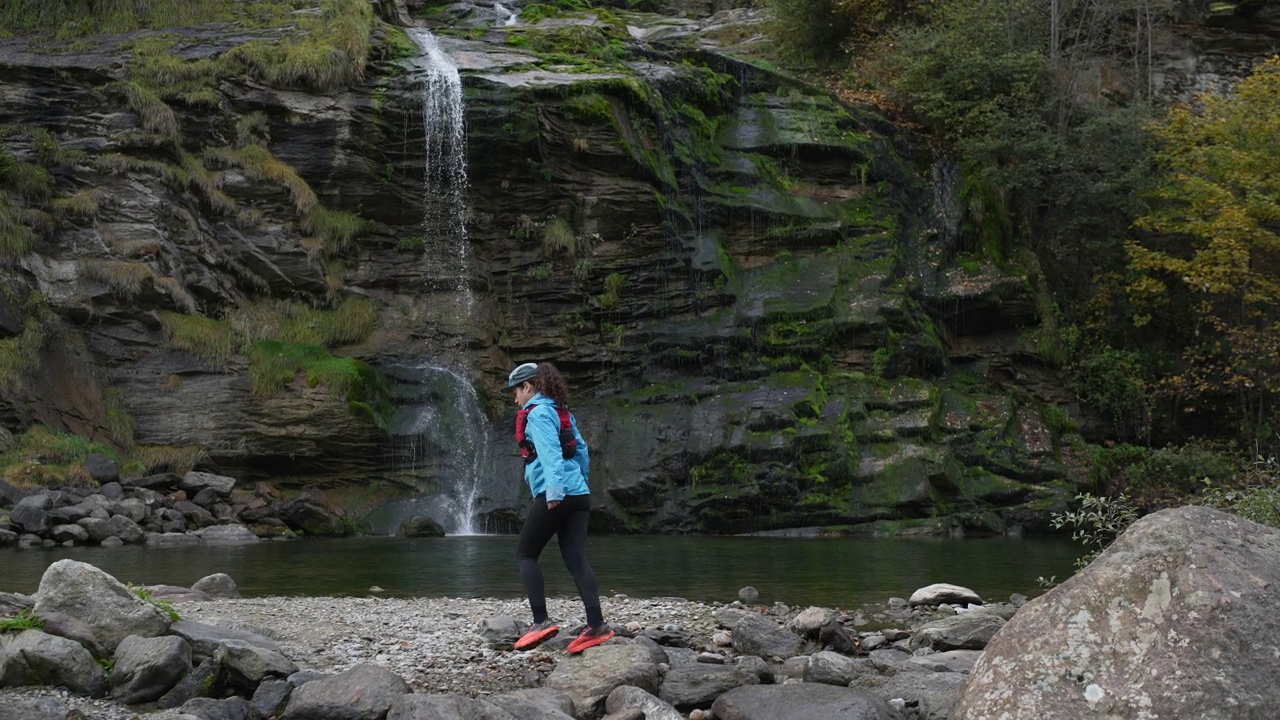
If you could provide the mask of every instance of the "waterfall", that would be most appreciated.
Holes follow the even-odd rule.
[[[493,7],[494,11],[498,14],[505,17],[502,23],[505,26],[513,26],[517,24],[518,20],[519,11],[510,9],[500,2],[494,2]]]
[[[383,372],[398,391],[397,411],[391,421],[392,455],[412,477],[435,477],[435,482],[424,493],[416,497],[394,501],[371,513],[366,520],[377,534],[393,534],[406,519],[416,515],[426,515],[440,523],[450,535],[477,535],[476,519],[483,481],[491,472],[488,461],[489,429],[477,392],[466,376],[454,369],[427,362],[384,367]]]
[[[410,29],[409,33],[422,50],[418,65],[423,71],[422,110],[425,145],[424,232],[429,241],[434,240],[451,262],[427,270],[454,276],[454,287],[459,293],[464,318],[470,314],[473,300],[470,287],[470,255],[466,224],[468,205],[467,149],[462,83],[457,67],[441,48],[435,35],[424,29]]]
[[[488,423],[476,391],[464,373],[430,360],[387,365],[382,369],[398,391],[397,412],[391,424],[392,455],[400,470],[425,492],[415,497],[394,501],[370,513],[366,520],[376,533],[393,534],[408,517],[428,515],[450,534],[474,535],[481,483],[487,474]],[[423,233],[428,247],[423,263],[427,292],[452,291],[456,299],[447,321],[456,321],[462,333],[471,323],[474,301],[471,290],[471,263],[466,224],[468,211],[467,143],[461,78],[455,64],[441,48],[437,38],[426,29],[413,29],[408,31],[422,50],[414,65],[422,79],[421,100],[424,153]],[[436,307],[450,307],[448,300],[440,300]]]

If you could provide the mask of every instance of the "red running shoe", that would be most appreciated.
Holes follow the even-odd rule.
[[[532,649],[556,635],[559,630],[559,625],[548,619],[540,623],[533,623],[526,632],[514,645],[514,650],[527,650]]]
[[[567,652],[571,654],[580,653],[586,649],[603,643],[613,637],[615,633],[606,622],[598,628],[593,629],[589,627],[580,635],[568,645]]]

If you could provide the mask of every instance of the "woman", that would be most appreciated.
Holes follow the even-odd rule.
[[[524,363],[511,372],[507,389],[514,391],[515,402],[521,409],[517,416],[516,435],[525,463],[524,476],[534,498],[520,536],[517,553],[520,575],[528,595],[534,620],[528,630],[514,645],[517,650],[531,649],[557,634],[560,628],[547,614],[543,575],[538,564],[540,554],[553,535],[557,536],[563,561],[573,577],[585,608],[587,629],[567,647],[568,653],[577,653],[610,639],[615,633],[603,619],[596,577],[585,556],[585,550],[590,504],[588,447],[568,409],[568,391],[563,375],[550,363]]]

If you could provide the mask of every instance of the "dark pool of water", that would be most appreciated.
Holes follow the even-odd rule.
[[[624,593],[637,597],[675,596],[708,601],[731,601],[745,584],[758,588],[761,602],[847,606],[908,596],[915,589],[938,581],[968,586],[989,600],[1006,600],[1011,593],[1039,595],[1038,576],[1057,576],[1059,582],[1069,576],[1080,548],[1062,539],[751,538],[747,537],[594,536],[589,540],[588,557],[597,571],[602,594]],[[271,542],[235,547],[148,548],[139,546],[0,551],[0,591],[34,593],[47,566],[60,558],[71,558],[96,565],[124,582],[188,586],[204,576],[220,571],[232,576],[245,596],[320,596],[367,595],[375,585],[388,596],[509,597],[522,594],[514,562],[515,536],[477,536],[428,539],[368,538]],[[553,541],[542,558],[548,593],[572,595],[575,591]]]

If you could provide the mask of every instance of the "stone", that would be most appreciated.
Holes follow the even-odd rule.
[[[1106,715],[1115,718],[1182,717],[1270,717],[1280,703],[1280,658],[1262,638],[1276,638],[1280,604],[1280,531],[1209,508],[1193,506],[1158,511],[1135,522],[1087,567],[1054,589],[1024,605],[987,646],[960,692],[954,715],[957,720],[997,717],[1059,719]]]
[[[708,707],[721,695],[736,687],[752,684],[759,684],[760,678],[753,672],[734,666],[694,663],[671,668],[663,680],[658,693],[659,698],[679,710],[686,711],[701,707]]]
[[[91,565],[73,560],[65,559],[54,562],[44,573],[35,596],[35,612],[39,614],[56,611],[81,620],[90,628],[105,652],[113,653],[124,638],[131,635],[150,637],[167,634],[170,624],[169,617],[160,609],[140,599],[124,585],[106,573]]]
[[[916,590],[910,597],[909,602],[911,606],[950,604],[982,604],[982,599],[977,593],[965,587],[944,583],[937,583]]]
[[[106,689],[107,682],[102,669],[86,649],[72,640],[29,629],[19,632],[16,636],[0,635],[0,687],[50,684],[55,682],[78,694],[98,696]]]
[[[767,658],[777,657],[784,660],[799,653],[801,645],[801,638],[769,619],[755,614],[746,614],[732,628],[733,648],[742,654],[759,656]]]
[[[86,458],[84,464],[91,477],[101,485],[117,481],[120,477],[118,464],[112,459],[100,453],[91,453]]]
[[[629,686],[620,686],[611,691],[606,699],[605,712],[611,714],[619,713],[625,710],[637,710],[641,712],[643,720],[684,720],[684,716],[672,705],[637,687]]]
[[[234,580],[228,575],[224,573],[217,573],[204,577],[193,584],[192,589],[202,592],[211,598],[224,599],[231,599],[240,598],[241,594]]]
[[[381,720],[385,717],[389,718],[389,710],[409,692],[409,687],[400,677],[383,667],[371,664],[360,664],[344,672],[308,682],[294,689],[281,720]],[[414,718],[412,714],[404,718]]]
[[[60,698],[46,697],[27,697],[15,696],[4,698],[5,706],[0,717],[6,720],[68,720],[72,716],[69,712],[66,701]],[[1,434],[4,428],[0,428]]]
[[[740,687],[730,691],[716,700],[711,709],[716,720],[897,720],[898,716],[885,701],[862,690],[815,683],[797,683],[782,685],[761,685]]]
[[[256,633],[240,629],[222,627],[190,620],[181,619],[172,623],[171,632],[187,641],[193,649],[193,656],[198,659],[214,656],[224,641],[231,640],[241,641],[279,654],[280,649],[275,641]]]
[[[232,697],[219,699],[204,697],[190,699],[179,708],[182,718],[194,717],[203,720],[258,720],[262,717],[249,701],[241,697]]]
[[[625,638],[615,638],[609,642],[590,649],[579,655],[569,656],[560,661],[545,681],[545,687],[561,691],[570,696],[579,714],[602,715],[607,696],[616,688],[625,685],[638,687],[652,694],[657,692],[659,683],[658,670],[649,651],[636,642]]]
[[[396,535],[400,537],[416,538],[421,537],[444,537],[446,533],[443,527],[430,517],[423,515],[415,515],[405,520],[397,530]]]
[[[173,688],[192,669],[191,648],[181,637],[171,636],[145,638],[134,636],[126,637],[118,646],[114,655],[115,663],[109,678],[112,695],[119,701],[126,704],[137,704],[158,700]]]
[[[940,651],[967,649],[978,650],[985,648],[991,639],[1006,623],[1004,619],[995,615],[973,613],[948,617],[928,623],[916,629],[907,646],[913,650],[925,647]]]
[[[907,664],[916,665],[937,672],[948,672],[968,674],[982,653],[977,650],[953,650],[923,655],[914,656],[907,660]]]
[[[786,623],[786,628],[799,635],[816,639],[823,626],[835,619],[835,612],[829,608],[811,607],[803,611]]]
[[[223,639],[214,653],[215,662],[226,672],[227,682],[233,686],[251,693],[262,680],[271,677],[285,678],[298,671],[298,667],[290,660],[279,652],[242,639]]]
[[[229,545],[244,545],[257,543],[261,540],[246,526],[238,524],[230,524],[228,525],[216,525],[202,528],[193,534],[199,537],[204,544],[224,546]]]
[[[753,603],[759,598],[759,593],[757,589],[751,586],[747,586],[740,589],[738,593],[738,598],[743,602]]]
[[[212,490],[225,499],[230,496],[235,487],[237,482],[235,478],[203,472],[190,471],[183,476],[178,484],[179,489],[186,491],[189,497],[193,497],[199,492],[207,488]]]

